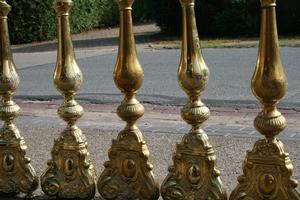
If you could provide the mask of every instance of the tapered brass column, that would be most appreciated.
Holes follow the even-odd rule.
[[[12,121],[19,115],[20,108],[13,100],[13,95],[19,83],[19,78],[15,68],[11,51],[7,21],[7,16],[11,9],[11,6],[7,4],[5,0],[0,0],[0,54],[1,58],[0,63],[0,94],[2,97],[0,108],[0,118],[4,121],[4,125],[0,130],[0,197],[6,195],[15,195],[20,192],[26,193],[29,197],[38,186],[38,178],[30,163],[30,159],[25,155],[27,147],[23,138],[20,134],[19,131]]]
[[[92,199],[95,194],[95,189],[96,177],[94,168],[90,161],[89,154],[87,150],[87,144],[86,139],[81,130],[76,126],[76,122],[83,114],[83,109],[75,100],[75,96],[80,87],[82,80],[82,74],[76,62],[70,31],[69,14],[73,4],[72,0],[55,0],[53,5],[57,13],[57,25],[58,45],[57,62],[54,74],[54,83],[59,92],[64,96],[64,103],[58,108],[58,113],[63,120],[67,122],[67,128],[60,134],[59,138],[55,140],[51,155],[52,153],[52,159],[48,161],[48,167],[41,177],[41,182],[42,190],[49,196],[61,199],[66,198],[70,199],[74,198],[79,199]]]
[[[210,114],[209,110],[202,102],[200,98],[202,91],[206,88],[209,77],[209,71],[204,61],[201,50],[199,40],[195,17],[194,6],[196,0],[181,0],[183,16],[183,26],[182,51],[181,60],[178,71],[178,77],[179,83],[182,88],[187,94],[189,98],[188,102],[181,111],[182,118],[193,127],[189,133],[184,136],[181,143],[177,144],[177,149],[173,156],[174,165],[169,167],[169,173],[162,184],[161,189],[162,196],[166,200],[193,200],[197,199],[206,200],[224,200],[228,198],[219,177],[220,172],[215,169],[216,156],[206,134],[201,128],[202,123],[208,119]]]
[[[286,127],[286,121],[284,117],[277,109],[277,103],[286,93],[288,83],[281,60],[280,55],[276,21],[275,0],[261,0],[261,23],[260,44],[256,68],[252,80],[252,90],[254,95],[262,104],[262,110],[254,120],[254,126],[265,138],[256,142],[252,151],[247,152],[246,158],[243,164],[243,170],[244,174],[238,178],[238,185],[230,196],[230,200],[263,200],[267,199],[282,200],[299,200],[300,196],[295,189],[297,186],[297,181],[291,178],[293,169],[291,161],[288,154],[284,152],[283,143],[275,137]]]
[[[101,175],[98,182],[98,189],[103,198],[108,199],[124,199],[155,200],[159,198],[159,189],[152,172],[152,166],[148,161],[149,155],[149,151],[143,138],[142,134],[135,123],[144,113],[144,107],[138,101],[135,96],[137,91],[142,84],[144,77],[143,70],[138,60],[136,52],[135,43],[132,27],[132,20],[131,11],[134,0],[117,0],[120,11],[120,36],[118,56],[114,71],[114,80],[117,87],[121,90],[125,97],[120,106],[118,107],[117,112],[120,118],[127,122],[126,127],[118,135],[117,139],[113,140],[111,149],[109,151],[109,161],[105,162],[105,170]]]

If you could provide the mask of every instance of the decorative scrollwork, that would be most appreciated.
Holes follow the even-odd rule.
[[[292,174],[293,167],[290,159],[287,153],[285,153],[282,142],[277,139],[270,141],[263,139],[256,142],[252,151],[248,152],[243,167],[244,171],[244,175],[240,176],[238,179],[239,184],[236,188],[232,193],[230,199],[234,199],[243,200],[248,198],[257,199],[272,199],[277,200],[281,199],[286,200],[298,200],[300,196],[295,189],[298,184],[296,180],[291,178]]]
[[[115,139],[109,152],[110,161],[105,162],[105,169],[98,181],[98,189],[101,195],[106,199],[139,199],[143,200],[150,199],[158,199],[159,195],[158,186],[153,177],[152,170],[152,165],[148,162],[149,152],[144,141],[140,140],[135,140],[138,138],[130,136],[142,135],[137,128],[136,130],[125,130],[120,133],[126,137],[119,137],[116,141]]]

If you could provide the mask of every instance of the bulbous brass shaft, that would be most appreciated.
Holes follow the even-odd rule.
[[[291,178],[293,169],[291,161],[287,153],[284,152],[283,143],[275,138],[286,126],[286,120],[277,109],[277,104],[280,99],[283,98],[287,90],[287,80],[281,60],[280,55],[276,21],[276,0],[261,0],[261,24],[260,43],[256,68],[251,82],[253,94],[261,103],[263,108],[254,121],[254,126],[266,138],[256,142],[252,151],[248,152],[245,160],[243,166],[244,175],[240,176],[238,179],[239,184],[231,194],[230,200],[263,200],[267,199],[282,200],[299,200],[300,196],[295,189],[297,186],[297,181]]]
[[[118,108],[117,112],[120,118],[127,122],[125,129],[120,132],[117,139],[113,140],[111,148],[109,151],[109,160],[104,164],[105,168],[98,181],[98,189],[103,198],[108,199],[127,199],[154,200],[159,198],[159,189],[152,172],[152,166],[148,161],[149,155],[149,151],[143,138],[142,134],[135,123],[144,114],[144,107],[138,101],[135,96],[137,91],[142,84],[144,76],[143,70],[138,60],[136,50],[134,37],[132,27],[132,18],[131,13],[133,0],[117,0],[120,11],[120,38],[118,56],[114,71],[114,80],[117,87],[121,90],[124,95],[124,99]]]
[[[82,82],[82,74],[76,62],[71,36],[69,20],[69,14],[73,4],[73,0],[55,0],[53,6],[57,13],[57,25],[58,45],[57,62],[54,74],[54,84],[64,97],[64,103],[58,108],[58,113],[63,120],[68,124],[66,128],[55,141],[52,151],[52,159],[48,161],[48,167],[41,177],[41,183],[42,189],[48,196],[67,199],[91,199],[95,196],[96,176],[94,168],[91,163],[87,149],[87,141],[81,130],[76,126],[76,122],[83,114],[83,109],[75,100],[76,93],[79,89]]]
[[[11,10],[11,6],[7,4],[5,0],[0,0],[0,54],[1,58],[0,63],[0,94],[2,97],[0,108],[0,118],[4,121],[4,125],[0,130],[0,197],[4,195],[14,195],[20,192],[26,193],[30,197],[33,191],[37,189],[38,185],[38,178],[30,163],[30,159],[25,155],[27,147],[23,138],[20,134],[19,131],[12,121],[19,115],[20,108],[13,100],[13,95],[19,84],[19,78],[16,70],[11,51],[7,21],[7,16]]]
[[[202,102],[200,98],[201,92],[206,88],[209,76],[209,71],[202,56],[196,23],[194,7],[195,0],[181,0],[183,16],[183,26],[182,47],[181,60],[178,71],[178,80],[181,87],[187,94],[189,98],[187,103],[181,111],[182,118],[193,127],[189,133],[184,136],[181,143],[177,145],[173,158],[174,165],[169,168],[169,173],[162,184],[161,189],[162,196],[166,200],[189,200],[200,199],[223,200],[227,199],[227,195],[219,177],[220,172],[215,169],[216,156],[206,134],[201,128],[202,123],[208,119],[210,114],[209,110]]]

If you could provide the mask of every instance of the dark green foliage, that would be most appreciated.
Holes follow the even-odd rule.
[[[213,23],[215,29],[218,37],[229,37],[246,36],[250,36],[254,34],[252,33],[255,33],[254,27],[258,25],[257,20],[259,19],[257,18],[255,19],[249,15],[249,13],[248,9],[244,0],[236,0],[231,3],[227,5],[223,11],[216,15],[216,16]],[[257,11],[257,9],[254,10]],[[253,5],[252,3],[251,6]]]
[[[277,0],[277,13],[278,23],[278,27],[280,34],[285,35],[291,35],[300,34],[300,1],[298,0]]]
[[[152,20],[153,10],[153,0],[136,0],[135,1],[133,5],[133,20],[137,22],[142,22]],[[157,0],[154,0],[155,1]]]
[[[163,32],[170,34],[175,34],[177,35],[181,30],[181,11],[180,4],[178,0],[161,0],[159,1],[154,1],[153,4],[153,15],[154,19]]]
[[[55,18],[51,8],[52,6],[52,1],[26,0],[20,0],[16,1],[10,0],[7,2],[12,5],[12,10],[9,15],[9,23],[10,35],[12,43],[16,43],[27,42],[44,39],[48,39],[53,37],[54,35]]]
[[[214,24],[215,18],[218,14],[219,13],[221,13],[223,5],[223,0],[196,0],[196,6],[195,10],[196,14],[196,18],[199,32],[201,35],[206,36],[212,37],[216,35],[217,34],[216,29],[216,27],[212,24]]]
[[[298,0],[277,0],[276,5],[277,3],[276,9],[277,17],[278,31],[280,35],[299,35],[300,33],[300,1]],[[260,16],[259,12],[260,6],[260,2],[256,0],[243,0],[245,3],[247,9],[248,21],[248,27],[252,33],[253,34],[257,33],[258,35],[260,24]]]
[[[231,37],[252,36],[256,36],[259,34],[260,20],[260,0],[234,0],[230,1],[218,0],[195,0],[196,5],[195,8],[198,27],[201,36],[210,37]],[[179,35],[181,32],[181,8],[178,0],[160,0],[154,2],[154,18],[158,24],[165,33]],[[284,35],[300,35],[300,0],[277,0],[277,17],[279,34]]]
[[[56,23],[55,12],[52,7],[53,0],[14,0],[9,0],[8,3],[12,5],[12,10],[9,16],[9,23],[10,35],[12,43],[24,43],[28,42],[45,40],[54,38],[56,34]],[[76,33],[106,24],[109,25],[113,25],[117,23],[118,17],[116,10],[112,9],[114,3],[110,0],[74,0],[75,5],[72,11],[71,19],[72,29],[72,33]]]
[[[178,0],[160,0],[153,3],[154,10],[154,14],[153,18],[161,28],[163,32],[170,34],[179,35],[181,32],[181,12],[182,14],[180,3]],[[196,0],[195,9],[197,22],[200,29],[201,35],[214,35],[215,33],[212,24],[216,15],[220,12],[223,4],[223,0]]]
[[[11,42],[15,44],[18,43],[26,43],[34,41],[39,41],[53,39],[56,35],[56,21],[55,12],[52,6],[53,0],[6,0],[12,7],[9,17],[9,25]],[[97,27],[110,26],[114,26],[118,24],[119,18],[118,6],[114,0],[74,0],[74,5],[71,16],[71,23],[72,33],[77,33]],[[133,15],[135,21],[143,21],[151,17],[152,10],[147,8],[150,1],[137,0],[134,5],[133,9],[134,9]]]

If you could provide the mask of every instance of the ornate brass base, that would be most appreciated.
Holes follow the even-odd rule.
[[[248,152],[245,160],[243,166],[244,175],[240,176],[238,179],[239,184],[230,196],[230,200],[263,200],[267,199],[272,200],[299,200],[300,196],[295,189],[298,185],[297,181],[291,178],[292,174],[293,167],[290,159],[287,153],[285,153],[282,142],[277,139],[271,140],[263,139],[256,142],[252,151]]]
[[[13,196],[21,192],[31,196],[33,191],[38,187],[38,178],[34,170],[30,164],[30,159],[25,156],[25,152],[27,148],[23,139],[20,135],[18,129],[13,125],[8,126],[4,126],[0,131],[0,195],[2,196],[4,195]]]
[[[184,136],[181,143],[177,145],[176,152],[173,157],[174,165],[169,167],[169,173],[162,185],[161,192],[164,200],[208,200],[206,199],[215,200],[226,200],[227,196],[226,192],[223,188],[220,178],[219,179],[220,172],[214,168],[216,157],[211,145],[209,144],[207,135],[201,130],[195,132],[192,131]]]
[[[103,198],[108,199],[128,199],[135,200],[133,199],[146,200],[155,200],[159,198],[159,186],[155,181],[152,172],[152,165],[148,162],[149,152],[147,146],[143,140],[141,132],[137,129],[126,129],[119,133],[118,138],[112,142],[112,146],[109,152],[110,161],[108,161],[104,164],[106,168],[100,177],[98,183],[98,189]]]
[[[95,194],[95,177],[96,177],[94,168],[89,159],[89,155],[87,151],[87,144],[85,136],[82,134],[81,130],[74,126],[73,127],[65,129],[60,136],[55,142],[52,152],[52,160],[47,161],[48,167],[45,173],[41,177],[41,181],[42,189],[48,196],[53,197],[73,199],[73,198],[80,199],[92,199]]]

